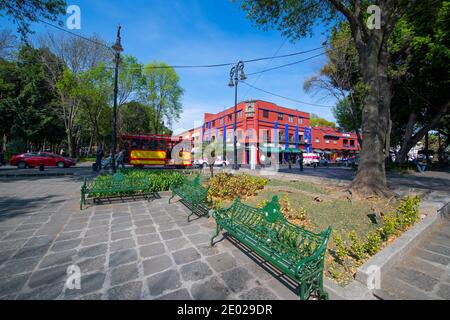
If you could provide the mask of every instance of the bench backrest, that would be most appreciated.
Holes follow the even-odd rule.
[[[310,256],[320,251],[325,251],[329,235],[331,229],[321,233],[315,233],[288,222],[281,212],[281,208],[277,196],[274,196],[271,201],[262,208],[256,208],[246,205],[241,202],[239,197],[235,200],[230,208],[232,218],[246,225],[261,237],[267,239],[266,242],[275,247],[281,252],[290,257],[301,257]]]

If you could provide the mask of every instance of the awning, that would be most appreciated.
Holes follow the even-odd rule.
[[[313,152],[316,153],[322,153],[323,151],[319,149],[314,149]]]
[[[295,154],[301,154],[302,152],[302,151],[296,148],[289,148],[283,151],[286,153]]]
[[[279,153],[283,151],[280,147],[268,147],[260,146],[259,148],[261,152],[268,153],[268,152],[275,153]]]

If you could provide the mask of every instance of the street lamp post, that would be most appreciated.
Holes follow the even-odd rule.
[[[117,107],[118,85],[118,76],[120,60],[120,54],[123,50],[121,43],[121,35],[120,37],[121,25],[118,26],[116,43],[111,48],[115,51],[115,63],[114,86],[114,100],[113,105],[112,128],[112,135],[111,158],[111,168],[114,174],[116,170],[115,155],[117,146]]]
[[[237,114],[238,96],[237,98],[238,90],[238,86],[239,80],[243,81],[247,79],[244,72],[244,62],[240,61],[234,66],[233,66],[230,72],[230,78],[229,87],[235,87],[235,95],[234,118],[234,123],[233,128],[234,142],[233,140],[234,148],[234,157],[233,170],[239,170],[237,151],[237,137],[236,133],[237,127]]]

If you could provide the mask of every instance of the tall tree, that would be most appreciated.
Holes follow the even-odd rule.
[[[258,24],[266,27],[275,26],[285,35],[293,39],[298,39],[312,33],[313,26],[319,21],[326,23],[337,23],[343,19],[347,21],[358,53],[359,63],[362,76],[362,80],[368,91],[365,97],[362,116],[362,129],[364,140],[357,174],[350,186],[358,193],[365,195],[385,195],[389,193],[387,186],[385,170],[385,151],[390,122],[391,86],[388,71],[390,57],[387,44],[392,32],[399,20],[417,0],[368,1],[324,0],[326,1],[302,0],[295,1],[287,0],[272,1],[242,0],[242,8],[247,11],[248,17]],[[369,23],[367,11],[369,5],[378,5],[375,14],[379,13],[380,27]]]
[[[179,77],[175,71],[166,64],[161,62],[155,62],[147,65],[144,70],[145,88],[141,94],[144,102],[150,106],[154,111],[153,123],[152,124],[156,134],[163,133],[164,129],[163,124],[170,127],[174,121],[178,120],[182,111],[182,106],[180,100],[183,94],[183,90],[179,83]]]
[[[17,0],[0,0],[0,16],[6,15],[17,25],[18,31],[25,40],[27,34],[30,33],[30,22],[36,22],[40,19],[43,19],[53,21],[57,20],[59,15],[65,14],[66,3],[62,0],[35,0],[31,1]]]

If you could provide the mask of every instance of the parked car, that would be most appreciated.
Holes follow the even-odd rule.
[[[31,152],[13,156],[10,161],[11,166],[17,166],[19,169],[32,168],[39,166],[42,162],[45,166],[63,168],[77,165],[75,161],[69,158],[60,156],[56,154],[44,152]]]
[[[207,159],[196,159],[195,161],[194,159],[193,166],[196,167],[208,167],[208,163]],[[225,167],[229,165],[229,162],[226,160],[222,160],[221,157],[218,157],[215,161],[214,166],[216,166]]]

